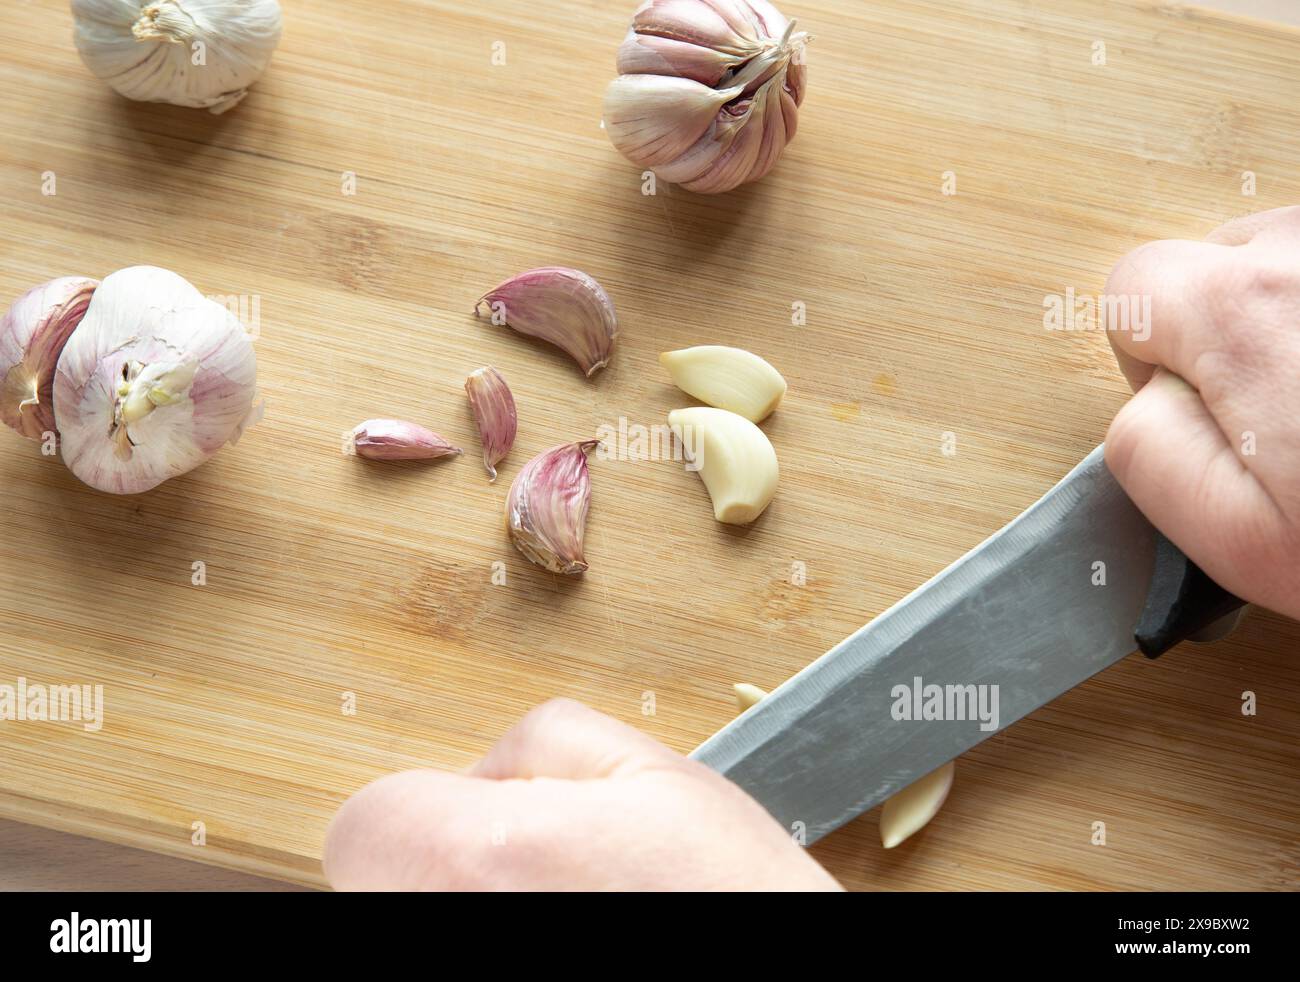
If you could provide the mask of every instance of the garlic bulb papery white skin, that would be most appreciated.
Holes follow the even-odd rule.
[[[206,298],[181,276],[158,267],[135,266],[108,275],[96,290],[81,323],[66,344],[56,366],[54,406],[63,460],[76,476],[94,488],[114,493],[141,493],[204,462],[228,442],[234,443],[260,410],[254,407],[256,361],[251,342],[239,320],[224,306]]]
[[[62,277],[32,288],[15,301],[0,322],[0,419],[25,437],[39,440],[56,431],[53,403],[54,376],[58,359],[66,342],[83,318],[98,284],[97,280],[78,277]]]
[[[804,51],[810,38],[765,0],[647,0],[636,10],[627,36],[618,52],[619,75],[606,90],[603,124],[617,150],[636,165],[653,170],[659,178],[701,193],[721,193],[768,174],[795,133],[806,82]]]
[[[122,95],[133,100],[209,109],[214,114],[224,113],[238,103],[264,71],[281,36],[281,10],[277,0],[72,0],[75,43],[88,69]]]

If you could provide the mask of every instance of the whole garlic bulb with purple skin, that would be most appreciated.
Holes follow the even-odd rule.
[[[139,265],[110,274],[99,285],[79,326],[68,340],[58,361],[54,387],[54,408],[63,460],[76,476],[95,489],[122,494],[144,492],[205,462],[227,443],[235,443],[247,425],[255,422],[261,407],[254,408],[256,362],[250,338],[241,323],[226,307],[205,297],[181,276],[164,269]]]
[[[810,38],[766,0],[645,0],[634,14],[629,32],[618,53],[619,77],[610,84],[605,97],[604,125],[615,147],[634,164],[652,170],[657,177],[699,193],[720,193],[767,175],[795,134],[806,81],[804,50]]]
[[[66,342],[83,318],[98,284],[97,280],[79,277],[62,277],[32,288],[15,301],[0,321],[0,419],[25,437],[42,440],[56,431],[53,403],[54,378],[57,362]]]

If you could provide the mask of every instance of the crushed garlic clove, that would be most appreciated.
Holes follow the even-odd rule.
[[[753,423],[736,413],[712,407],[693,407],[673,411],[668,415],[669,426],[677,437],[691,466],[698,470],[713,503],[715,519],[726,524],[748,524],[759,517],[774,497],[779,475],[776,453],[766,435]]]
[[[944,804],[952,785],[955,772],[955,761],[950,761],[944,765],[907,786],[886,801],[880,816],[880,834],[883,847],[887,849],[896,847],[930,822]]]
[[[402,460],[431,459],[462,454],[461,450],[433,431],[413,423],[389,419],[372,419],[359,424],[350,434],[347,444],[347,451],[360,457],[377,460]]]
[[[612,302],[597,281],[579,270],[562,267],[544,267],[524,272],[498,285],[475,303],[475,316],[482,316],[481,309],[485,303],[492,323],[505,325],[520,333],[550,342],[568,353],[588,377],[606,365],[611,357],[617,332],[617,323]]]
[[[762,421],[777,408],[787,389],[786,381],[775,368],[759,356],[740,348],[717,345],[703,345],[661,353],[660,360],[675,384],[686,393],[709,405],[736,413],[755,423]]]
[[[506,501],[506,521],[510,538],[522,554],[532,562],[553,572],[569,575],[580,574],[589,568],[583,554],[585,526],[590,499],[590,483],[587,454],[600,443],[596,439],[558,445],[536,456],[523,467],[511,485]]]
[[[512,394],[504,378],[497,369],[487,366],[476,370],[466,379],[465,388],[481,437],[484,464],[492,483],[497,479],[496,465],[511,451],[517,432],[517,411]]]

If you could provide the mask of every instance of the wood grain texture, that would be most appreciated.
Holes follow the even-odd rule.
[[[0,682],[103,683],[107,722],[93,735],[74,724],[0,723],[0,816],[315,885],[323,831],[336,805],[366,781],[397,768],[467,765],[526,709],[557,694],[580,698],[685,752],[731,717],[733,681],[772,687],[1014,517],[1097,443],[1126,394],[1102,336],[1043,330],[1045,294],[1099,291],[1113,261],[1146,238],[1201,236],[1229,217],[1300,200],[1300,79],[1296,33],[1171,5],[1019,0],[792,0],[783,6],[816,36],[799,136],[769,179],[720,198],[641,192],[639,172],[615,155],[599,127],[601,98],[632,1],[286,3],[286,35],[265,79],[227,116],[124,102],[88,75],[74,52],[65,3],[10,4],[1,22],[0,295],[60,274],[99,275],[137,262],[170,266],[208,293],[258,296],[265,422],[206,466],[141,497],[97,495],[18,437],[0,433]],[[1132,657],[963,757],[947,807],[915,840],[885,854],[870,813],[817,847],[816,856],[854,888],[1285,888],[1300,882],[1300,627],[1257,611],[1232,640],[1149,662]],[[657,368],[658,351],[707,341],[749,347],[784,371],[791,394],[765,426],[781,457],[783,484],[769,513],[747,533],[715,525],[699,479],[669,463],[595,461],[587,576],[566,582],[528,566],[505,542],[500,515],[507,484],[531,453],[620,419],[652,425],[685,401]],[[508,274],[539,264],[575,265],[599,278],[619,309],[623,337],[611,367],[587,383],[564,358],[471,317],[474,298]],[[406,416],[477,448],[461,382],[487,362],[510,378],[521,410],[519,443],[489,486],[475,456],[429,466],[374,466],[339,454],[341,432],[368,416]],[[1240,715],[1245,689],[1258,693],[1259,715]],[[1107,823],[1107,846],[1089,845],[1092,822]],[[1242,197],[1244,170],[1257,174],[1258,196]],[[939,452],[943,432],[958,434],[956,457]],[[193,562],[206,563],[207,586],[190,585]],[[194,821],[206,823],[207,846],[190,845]],[[941,194],[942,172],[956,172],[958,194]],[[792,303],[807,304],[807,325],[791,326]],[[1107,43],[1107,65],[1090,62],[1095,40]],[[794,562],[807,564],[807,585],[790,584]],[[341,194],[343,172],[357,174],[357,195]],[[41,195],[42,173],[56,174],[57,195]]]

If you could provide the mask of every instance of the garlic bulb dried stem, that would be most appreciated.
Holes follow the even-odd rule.
[[[532,562],[553,572],[570,575],[583,573],[588,567],[583,552],[583,542],[590,499],[590,483],[587,454],[600,443],[596,439],[558,445],[536,456],[524,466],[514,480],[507,496],[506,519],[510,538],[520,552]]]
[[[164,102],[222,113],[236,105],[265,70],[281,35],[281,10],[277,0],[72,0],[76,46],[88,69],[122,95],[137,101]]]
[[[504,378],[498,370],[490,366],[475,370],[466,380],[465,388],[480,433],[484,464],[492,483],[497,477],[496,466],[509,452],[515,440],[517,429],[517,412],[513,396]]]
[[[700,193],[720,193],[767,175],[795,134],[805,87],[804,49],[810,38],[765,0],[646,0],[637,10],[617,58],[620,75],[607,89],[604,110],[605,128],[617,150],[638,166],[652,168],[660,178]]]
[[[461,450],[433,431],[414,423],[389,419],[371,419],[360,424],[351,431],[347,443],[348,452],[364,458],[379,460],[406,460],[433,459],[462,454]]]
[[[115,493],[140,493],[200,465],[228,442],[234,442],[260,410],[254,407],[256,361],[250,340],[242,325],[227,308],[207,298],[175,272],[140,265],[112,273],[96,288],[82,321],[68,340],[58,360],[54,386],[54,407],[63,459],[76,476],[93,487]]]
[[[80,277],[63,277],[34,287],[16,300],[0,321],[0,419],[25,437],[39,439],[57,431],[53,403],[54,376],[58,359],[68,339],[84,317],[99,281]]]
[[[568,353],[588,377],[606,365],[610,359],[617,334],[617,323],[613,306],[607,294],[595,279],[578,270],[564,267],[543,267],[521,273],[500,284],[476,301],[475,316],[481,316],[481,308],[486,305],[492,323],[507,325],[517,332],[550,342]]]

